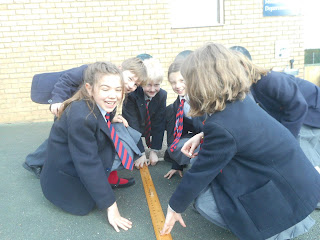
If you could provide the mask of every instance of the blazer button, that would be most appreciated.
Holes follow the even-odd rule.
[[[109,172],[112,170],[110,168],[106,168],[106,171]]]

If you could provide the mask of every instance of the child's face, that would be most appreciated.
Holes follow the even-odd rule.
[[[186,86],[185,81],[182,76],[180,72],[181,71],[177,72],[170,73],[169,77],[169,81],[172,87],[173,91],[179,95],[180,96],[185,96],[186,92]]]
[[[143,88],[144,93],[149,97],[151,98],[155,96],[160,90],[160,83],[158,82],[148,82]]]
[[[122,98],[122,88],[121,83],[120,76],[116,75],[104,75],[93,88],[87,83],[86,84],[86,88],[88,92],[93,98],[98,105],[104,110],[107,112],[112,112],[119,103],[121,102]]]
[[[123,77],[125,85],[125,92],[128,93],[135,91],[136,89],[140,84],[138,77],[136,77],[136,75],[130,71],[128,70],[126,70],[122,72]]]

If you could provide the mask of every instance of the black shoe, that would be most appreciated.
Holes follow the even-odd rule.
[[[25,161],[22,165],[25,169],[31,172],[39,179],[40,179],[41,169],[42,171],[42,166],[32,166],[28,165]]]
[[[125,184],[119,184],[120,182],[120,178],[119,178],[117,183],[115,184],[110,184],[113,189],[116,188],[124,188],[129,187],[135,184],[135,182],[134,178],[123,178],[121,179],[125,179],[129,181]]]

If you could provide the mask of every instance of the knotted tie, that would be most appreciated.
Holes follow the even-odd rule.
[[[185,99],[181,99],[181,103],[180,104],[176,115],[176,119],[174,131],[174,140],[170,147],[170,151],[173,152],[176,148],[179,141],[181,137],[183,129],[183,110]]]
[[[149,112],[148,108],[148,104],[150,101],[150,99],[147,99],[146,102],[146,107],[145,124],[145,132],[144,136],[145,135],[146,144],[150,149],[151,147],[151,124]]]
[[[107,121],[107,124],[111,134],[111,138],[113,141],[114,145],[119,157],[120,158],[123,165],[126,169],[131,170],[133,169],[133,162],[132,158],[128,153],[126,149],[123,145],[123,144],[119,138],[110,120],[110,113],[106,113],[105,117]]]

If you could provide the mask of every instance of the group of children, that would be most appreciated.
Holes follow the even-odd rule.
[[[193,52],[185,50],[178,55],[168,69],[168,80],[173,90],[178,96],[174,103],[166,106],[167,92],[159,87],[163,79],[163,70],[158,59],[145,54],[124,61],[120,69],[109,62],[98,62],[55,74],[36,75],[34,82],[49,75],[57,81],[52,86],[50,99],[47,95],[42,101],[51,103],[51,110],[56,117],[48,139],[33,153],[28,155],[24,164],[24,168],[39,174],[43,193],[49,201],[68,212],[78,215],[85,215],[95,206],[101,209],[107,209],[108,221],[118,232],[120,228],[127,230],[132,227],[132,222],[120,215],[112,188],[132,186],[135,179],[119,178],[116,170],[137,168],[158,163],[158,152],[162,147],[164,132],[167,131],[167,146],[164,159],[172,163],[172,168],[163,176],[169,179],[177,172],[182,178],[183,167],[191,165],[169,202],[168,211],[162,234],[169,234],[176,220],[185,226],[180,213],[194,200],[195,207],[205,218],[221,227],[229,229],[240,239],[287,239],[297,236],[310,229],[314,222],[308,215],[314,210],[320,199],[320,176],[313,166],[319,165],[320,92],[318,87],[288,75],[266,70],[255,65],[245,55],[211,42]],[[311,133],[302,145],[302,128],[305,124]],[[151,153],[146,157],[142,136]],[[116,113],[124,98],[121,115]],[[33,88],[32,95],[44,95]],[[299,145],[306,146],[303,153]]]

